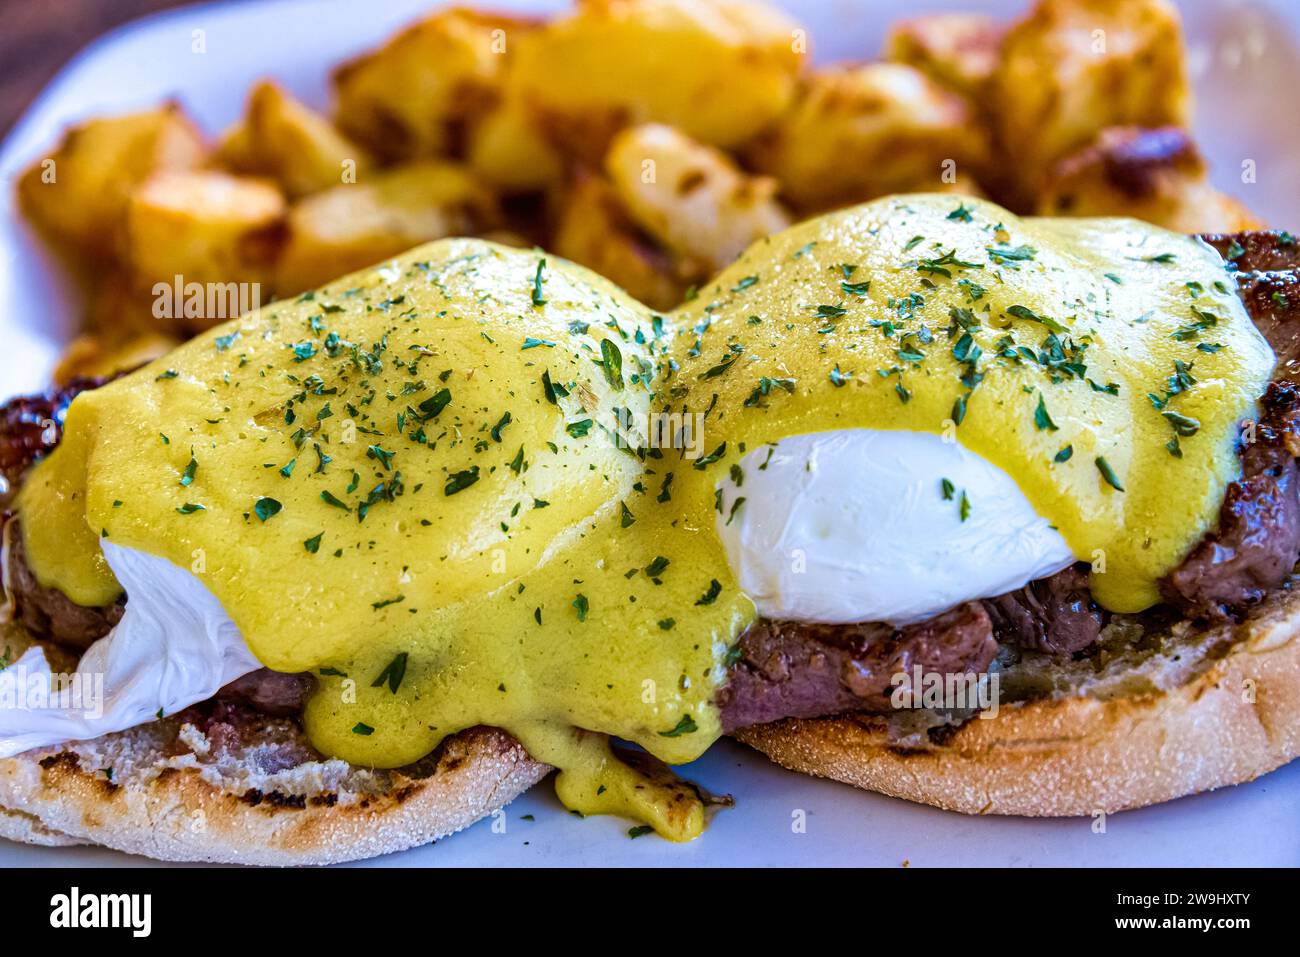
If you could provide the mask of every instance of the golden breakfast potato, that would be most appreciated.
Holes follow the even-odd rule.
[[[666,310],[681,302],[690,283],[677,275],[672,257],[633,224],[614,190],[602,179],[588,172],[579,171],[562,197],[557,223],[551,246],[557,254],[594,270],[615,283],[641,302],[655,309]]]
[[[891,28],[885,44],[885,59],[915,67],[940,84],[976,102],[981,99],[997,64],[1004,28],[995,18],[979,14],[945,13],[918,17],[897,22]]]
[[[725,153],[696,142],[675,129],[661,124],[646,124],[624,130],[613,139],[604,167],[614,190],[632,220],[678,258],[677,273],[701,282],[731,263],[753,242],[790,226],[790,216],[775,198],[777,184],[773,179],[745,174]]]
[[[566,167],[562,156],[531,120],[520,96],[507,92],[504,99],[482,119],[472,125],[469,132],[466,162],[470,169],[487,184],[506,193],[518,193],[541,190],[561,182]]]
[[[201,135],[177,104],[169,103],[152,110],[90,120],[67,131],[58,147],[24,171],[17,184],[18,197],[28,217],[59,239],[72,243],[93,256],[112,258],[118,256],[129,193],[155,171],[192,168],[205,160],[206,148]]]
[[[102,350],[105,342],[121,343],[136,337],[162,333],[169,336],[176,332],[176,323],[169,318],[155,315],[155,296],[150,288],[141,289],[126,269],[105,268],[95,273],[87,291],[87,304],[85,312],[85,328],[90,337],[98,341]]]
[[[294,198],[339,184],[369,170],[373,163],[368,151],[342,134],[327,119],[291,97],[272,81],[262,81],[250,92],[244,116],[238,125],[226,134],[217,151],[216,160],[236,172],[268,176],[276,180],[287,195]]]
[[[296,202],[289,212],[289,238],[279,263],[277,292],[289,295],[377,262],[420,243],[448,236],[471,234],[495,227],[500,219],[494,197],[463,166],[439,161],[426,161],[373,173],[354,184],[339,185]]]
[[[127,215],[128,255],[135,287],[144,290],[178,282],[185,284],[267,283],[283,236],[287,203],[277,187],[268,180],[236,176],[215,170],[161,171],[145,182],[131,195]],[[171,309],[172,316],[189,326],[201,328],[232,315],[184,314],[182,309]]]
[[[820,70],[810,77],[793,109],[749,149],[753,165],[779,179],[782,196],[806,213],[852,204],[893,192],[934,191],[950,185],[971,193],[977,189],[972,168],[982,162],[986,150],[980,127],[972,122],[970,106],[958,95],[942,87],[915,68],[896,63],[877,63]]]
[[[991,86],[992,104],[1000,146],[1014,156],[1004,188],[1015,201],[1028,207],[1041,190],[1057,161],[1092,141],[1102,129],[1112,126],[1188,126],[1190,119],[1190,91],[1185,67],[1180,16],[1170,0],[1040,0],[1028,17],[1016,24],[1005,37],[1001,58]]]
[[[388,161],[444,154],[460,144],[465,124],[497,100],[505,55],[518,36],[530,28],[530,21],[455,7],[440,11],[402,31],[380,49],[340,66],[333,75],[337,104],[335,119],[340,129]]]
[[[53,374],[54,383],[61,386],[78,377],[99,377],[132,370],[166,354],[181,344],[181,339],[160,333],[146,333],[118,341],[98,335],[82,335],[70,342],[63,352]]]
[[[1153,129],[1123,127],[1104,130],[1094,143],[1059,163],[1038,202],[1037,214],[1057,216],[1131,216],[1179,232],[1233,232],[1261,228],[1263,224],[1237,201],[1213,188],[1208,181],[1205,163],[1187,131],[1172,127]]]
[[[808,43],[800,26],[767,5],[729,0],[583,0],[572,15],[557,19],[520,41],[513,69],[529,107],[537,113],[555,142],[594,165],[599,162],[612,135],[625,124],[651,121],[669,123],[700,142],[725,148],[737,146],[768,125],[791,103]]]

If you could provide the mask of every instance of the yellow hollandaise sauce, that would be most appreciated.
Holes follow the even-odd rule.
[[[1267,382],[1274,357],[1238,302],[1218,255],[1195,241],[1129,220],[1021,220],[991,203],[929,195],[890,198],[828,215],[761,242],[677,313],[660,317],[590,271],[552,257],[471,240],[440,241],[291,301],[276,303],[194,339],[170,355],[71,404],[62,445],[31,473],[19,497],[26,548],[36,577],[86,605],[109,601],[120,591],[99,549],[100,538],[165,557],[194,572],[219,599],[260,661],[273,669],[319,676],[303,722],[317,749],[360,765],[397,767],[421,758],[448,735],[480,723],[508,729],[537,758],[560,768],[557,791],[571,809],[636,817],[679,841],[700,833],[705,809],[695,791],[620,761],[605,736],[630,740],[669,765],[697,758],[721,732],[714,696],[726,679],[728,656],[755,609],[737,587],[714,529],[717,482],[748,452],[795,434],[857,427],[945,433],[1006,471],[1093,570],[1094,595],[1113,611],[1139,611],[1158,600],[1156,583],[1213,524],[1225,486],[1237,476],[1236,431]],[[674,447],[655,423],[701,423],[697,448]]]

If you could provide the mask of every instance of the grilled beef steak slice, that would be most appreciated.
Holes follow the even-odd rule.
[[[81,392],[98,386],[109,380],[105,378],[78,378],[63,387],[35,395],[14,397],[0,406],[0,510],[8,510],[21,484],[24,473],[36,460],[53,449],[61,438],[63,421],[68,405]]]
[[[19,519],[10,519],[5,531],[7,545],[5,590],[14,608],[15,618],[33,637],[50,641],[77,651],[83,651],[110,631],[123,615],[125,597],[110,605],[89,607],[76,604],[55,588],[41,585],[27,562]]]
[[[1104,612],[1091,600],[1088,578],[1088,565],[1079,563],[1052,576],[1032,582],[1020,589],[982,602],[999,639],[1012,642],[1022,647],[1059,655],[1069,655],[1087,648],[1095,643],[1105,622]]]
[[[1300,268],[1300,239],[1286,231],[1263,230],[1226,234],[1200,234],[1200,238],[1218,251],[1222,257],[1242,272],[1284,271]]]
[[[1292,271],[1242,274],[1238,280],[1239,293],[1254,323],[1273,349],[1277,358],[1273,379],[1300,384],[1300,268]]]
[[[307,697],[315,688],[315,680],[310,673],[282,673],[263,668],[241,677],[223,687],[215,696],[219,700],[244,705],[264,714],[282,717],[298,716],[302,711]]]
[[[1161,584],[1163,598],[1191,617],[1219,619],[1233,617],[1246,606],[1262,599],[1267,591],[1281,584],[1294,567],[1300,552],[1300,477],[1295,458],[1300,449],[1300,392],[1289,382],[1272,382],[1261,401],[1261,415],[1253,430],[1253,441],[1247,441],[1242,450],[1243,479],[1229,485],[1220,511],[1218,531],[1208,534]]]
[[[758,620],[739,638],[739,660],[732,666],[729,683],[718,694],[724,732],[788,717],[816,717],[848,711],[890,711],[893,675],[905,672],[910,677],[916,665],[926,673],[955,674],[984,673],[998,651],[989,617],[979,602],[969,602],[927,621],[897,629],[885,624],[815,625],[784,621]]]

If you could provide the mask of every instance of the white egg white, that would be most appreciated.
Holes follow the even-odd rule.
[[[931,433],[853,429],[800,435],[752,450],[739,462],[740,471],[720,479],[721,500],[716,525],[737,581],[765,617],[823,623],[881,621],[902,625],[924,620],[964,602],[1002,594],[1065,568],[1076,559],[1061,535],[1039,516],[1008,474],[955,442]]]
[[[33,748],[70,741],[91,739],[153,720],[160,714],[172,714],[212,696],[224,685],[261,667],[227,612],[196,575],[164,559],[102,540],[106,560],[129,597],[123,617],[111,633],[93,644],[83,655],[68,691],[76,696],[50,697],[52,672],[41,648],[32,647],[0,675],[0,757],[8,757]]]

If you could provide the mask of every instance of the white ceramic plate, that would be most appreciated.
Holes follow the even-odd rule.
[[[1300,761],[1247,785],[1110,817],[1102,834],[1086,819],[974,818],[938,811],[786,772],[732,742],[722,742],[683,772],[715,793],[733,793],[737,807],[717,814],[703,838],[680,847],[651,836],[629,841],[626,822],[609,818],[576,819],[558,804],[547,781],[505,810],[504,832],[489,819],[435,845],[366,863],[372,866],[547,865],[777,866],[782,865],[1171,865],[1175,866],[1300,865]],[[75,292],[12,208],[12,183],[19,171],[49,148],[65,125],[85,117],[147,105],[175,95],[206,130],[214,134],[239,116],[247,88],[267,74],[312,105],[326,105],[330,66],[373,45],[432,5],[426,0],[369,0],[361,11],[354,0],[266,0],[261,2],[187,7],[132,24],[97,41],[60,73],[14,129],[0,153],[0,397],[42,386],[79,313]],[[1300,67],[1300,10],[1286,0],[1182,0],[1198,93],[1197,140],[1213,165],[1215,182],[1280,227],[1300,229],[1300,128],[1290,96]],[[976,0],[783,0],[808,28],[820,63],[876,56],[888,23],[905,16],[954,8],[1016,14],[1027,4]],[[0,841],[0,866],[130,865],[150,862],[101,849],[44,849]],[[547,12],[566,6],[556,0],[490,0],[490,8]],[[204,30],[207,53],[191,53],[193,30]],[[1242,163],[1254,160],[1255,182],[1243,182]],[[807,816],[805,833],[792,827],[800,812]]]

